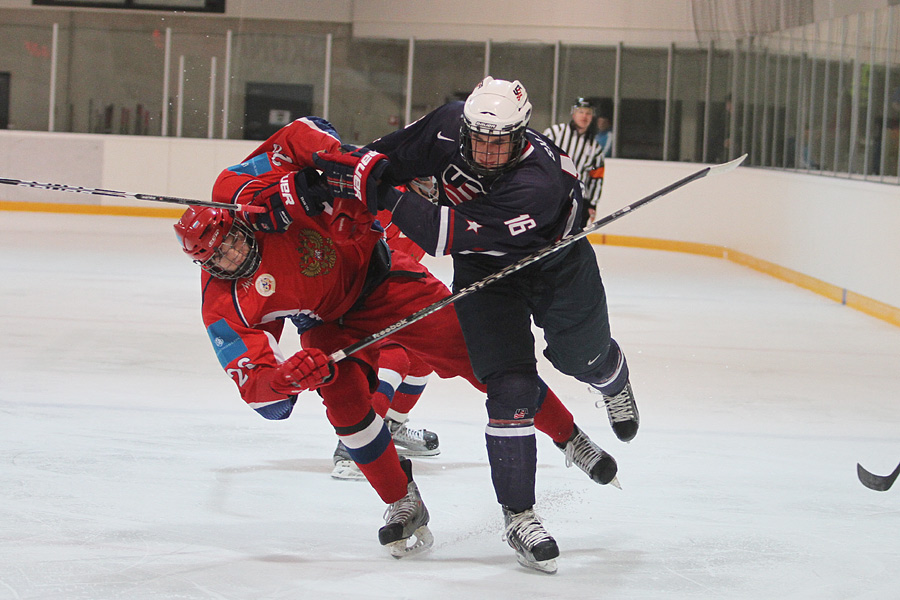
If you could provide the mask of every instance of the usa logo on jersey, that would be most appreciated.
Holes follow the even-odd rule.
[[[471,177],[454,164],[450,164],[445,170],[441,177],[444,184],[444,190],[447,197],[454,205],[476,198],[485,194],[485,192],[479,181]]]

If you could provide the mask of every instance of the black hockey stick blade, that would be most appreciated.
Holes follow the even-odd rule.
[[[223,203],[167,196],[124,192],[119,191],[51,183],[45,183],[7,178],[0,178],[0,184],[20,186],[55,191],[60,191],[96,195],[120,198],[129,198],[147,201],[170,203],[192,206],[201,206],[248,212],[264,212],[266,208],[259,206]]]
[[[595,222],[578,233],[565,237],[550,245],[514,263],[403,319],[341,350],[336,351],[329,356],[332,361],[337,362],[389,335],[421,319],[501,278],[520,270],[592,233],[604,226],[622,217],[636,209],[656,199],[708,175],[722,174],[733,170],[743,162],[748,155],[744,155],[730,162],[706,167],[671,184]]]
[[[864,486],[876,491],[887,491],[892,486],[894,482],[900,474],[900,463],[891,474],[883,476],[876,475],[868,471],[858,463],[857,468],[858,478]]]

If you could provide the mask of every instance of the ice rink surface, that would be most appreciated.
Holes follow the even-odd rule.
[[[432,380],[410,422],[440,434],[442,455],[414,462],[414,473],[432,517],[435,546],[427,555],[396,561],[376,542],[384,506],[366,483],[333,481],[329,476],[335,437],[316,394],[302,394],[290,420],[267,422],[245,406],[215,357],[200,320],[198,270],[180,253],[168,219],[0,212],[0,600],[213,599],[545,599],[900,598],[900,485],[882,494],[862,487],[855,474],[857,460],[876,474],[889,473],[900,459],[900,329],[795,287],[723,260],[632,248],[596,247],[609,298],[613,333],[627,354],[642,420],[640,433],[630,445],[618,442],[585,386],[556,373],[542,360],[540,370],[593,439],[617,458],[622,490],[598,486],[572,467],[546,437],[539,437],[538,512],[562,549],[556,576],[523,570],[501,538],[501,514],[492,492],[485,450],[483,398],[461,380]],[[441,279],[449,275],[446,261],[427,261]]]

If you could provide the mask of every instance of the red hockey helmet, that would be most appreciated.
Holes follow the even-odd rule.
[[[235,219],[231,211],[207,207],[189,207],[174,226],[175,232],[183,251],[205,270],[215,277],[223,279],[238,279],[251,276],[258,269],[261,259],[258,244],[249,226],[240,219]]]

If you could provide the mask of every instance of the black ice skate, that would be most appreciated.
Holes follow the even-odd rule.
[[[385,421],[392,436],[396,448],[401,455],[409,457],[428,457],[440,454],[438,435],[426,429],[413,429],[408,427],[405,422],[400,422],[387,417]]]
[[[614,396],[609,396],[601,392],[611,425],[618,439],[627,442],[632,440],[636,435],[639,425],[639,415],[630,382],[628,382],[622,391]],[[600,407],[602,402],[596,401],[595,406]]]
[[[554,443],[566,455],[566,467],[576,465],[594,481],[601,485],[612,484],[616,487],[621,489],[617,477],[617,464],[614,458],[598,446],[575,425],[570,439],[564,444]]]
[[[335,479],[349,481],[362,481],[366,479],[364,475],[351,457],[345,445],[339,440],[333,455],[333,461],[334,467],[331,473],[331,477]]]
[[[555,540],[547,533],[538,517],[531,508],[515,514],[506,507],[502,507],[505,522],[504,539],[516,552],[517,561],[523,566],[546,573],[552,574],[557,571],[557,564],[555,559],[559,556],[559,550]]]
[[[401,464],[408,477],[407,495],[387,507],[384,517],[386,524],[379,529],[378,535],[380,543],[388,548],[392,556],[398,559],[420,553],[431,547],[434,541],[433,536],[427,526],[429,519],[429,514],[420,496],[417,486],[412,479],[411,468],[411,462],[407,459],[402,459]]]

